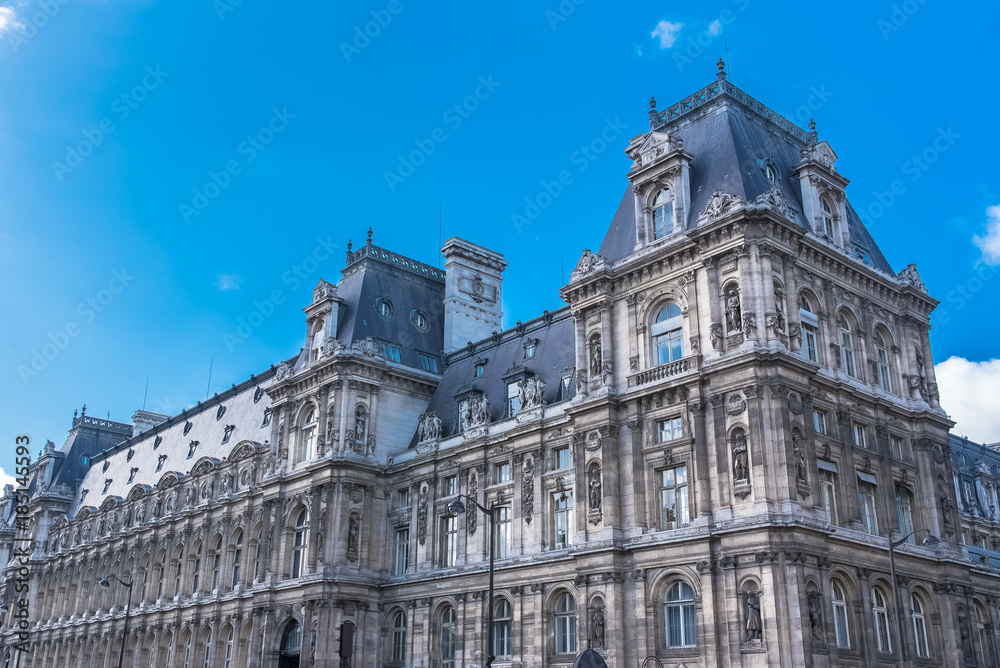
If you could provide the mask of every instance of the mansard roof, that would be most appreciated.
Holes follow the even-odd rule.
[[[137,488],[148,490],[160,486],[168,474],[179,477],[188,476],[197,464],[206,460],[217,462],[224,460],[232,454],[236,445],[246,441],[261,443],[270,438],[271,428],[263,425],[265,411],[271,407],[271,400],[266,391],[273,383],[274,372],[273,368],[203,402],[136,436],[122,441],[91,460],[91,464],[78,488],[68,516],[74,517],[82,501],[81,494],[83,489],[89,490],[85,502],[87,506],[101,506],[107,498],[130,498]],[[233,427],[227,442],[223,443],[228,425]],[[161,457],[165,457],[160,471],[156,471]],[[192,441],[197,443],[190,458]],[[104,492],[105,482],[110,480],[108,487]],[[132,468],[137,469],[133,478]]]
[[[442,421],[442,437],[448,437],[457,434],[457,397],[471,391],[483,393],[489,399],[492,422],[504,419],[507,393],[507,379],[525,370],[545,382],[544,403],[549,404],[572,398],[574,389],[566,396],[561,396],[560,386],[563,376],[572,372],[575,360],[574,326],[570,307],[563,307],[551,313],[545,312],[541,317],[522,323],[462,348],[448,355],[442,377],[426,411],[437,413]],[[535,342],[535,356],[531,359],[525,359],[525,344]],[[483,376],[476,378],[474,374],[476,365],[484,362]],[[409,447],[415,447],[417,438],[416,432]]]
[[[651,132],[664,133],[681,140],[684,152],[693,156],[690,171],[691,203],[684,226],[687,231],[697,227],[699,217],[716,191],[722,191],[751,203],[777,185],[784,196],[798,225],[809,231],[811,227],[804,217],[800,183],[794,167],[802,161],[802,150],[815,144],[815,133],[808,133],[723,79],[715,83],[663,111],[651,116]],[[636,224],[632,190],[629,185],[598,253],[613,262],[632,254],[636,241]],[[848,223],[855,254],[867,256],[874,267],[891,275],[895,274],[854,209],[848,204]],[[774,185],[766,178],[763,167],[767,162],[778,171],[778,182]]]

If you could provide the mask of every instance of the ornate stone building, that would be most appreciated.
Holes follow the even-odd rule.
[[[938,403],[927,321],[935,305],[912,265],[895,274],[849,203],[833,149],[733,86],[720,69],[717,81],[661,112],[651,101],[650,130],[628,142],[628,187],[600,249],[585,252],[560,293],[568,306],[499,331],[503,256],[457,238],[446,242],[444,272],[368,242],[350,251],[338,284],[320,281],[306,310],[303,352],[176,416],[137,413],[132,426],[77,415],[64,448],[48,447],[32,468],[32,651],[15,658],[25,667],[93,668],[117,665],[127,589],[97,585],[110,575],[133,583],[125,664],[143,668],[337,666],[338,630],[345,620],[356,624],[352,666],[374,668],[461,668],[485,663],[488,605],[495,611],[495,666],[566,667],[589,645],[615,667],[637,667],[650,655],[666,666],[879,666],[905,660],[921,666],[995,666],[998,601],[997,453],[949,436],[950,422]],[[495,526],[469,502],[463,515],[452,512],[460,494],[495,508]],[[490,534],[495,537],[497,594],[486,600]],[[917,532],[895,549],[896,591],[890,578],[889,539]],[[3,635],[11,658],[9,616]]]

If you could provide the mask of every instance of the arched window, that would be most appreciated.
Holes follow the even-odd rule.
[[[843,585],[837,580],[832,580],[832,587],[833,594],[832,598],[833,612],[835,625],[836,647],[845,649],[851,646],[849,621],[847,599]]]
[[[395,663],[404,663],[406,654],[406,614],[402,611],[398,611],[393,615],[392,630],[392,661]]]
[[[166,554],[165,551],[162,555],[158,570],[157,599],[161,598],[165,595],[164,588],[166,565]]]
[[[195,560],[194,561],[193,576],[192,595],[198,593],[200,582],[201,559],[202,551],[202,546],[199,542],[196,552]]]
[[[311,360],[316,361],[319,359],[322,351],[323,343],[323,321],[319,320],[314,327],[314,330],[311,337]]]
[[[653,239],[659,239],[663,238],[672,232],[674,227],[674,210],[673,199],[670,189],[665,188],[659,191],[654,200],[652,213],[653,219]]]
[[[193,634],[189,633],[187,637],[184,653],[184,657],[183,668],[191,668],[191,663],[193,647]]]
[[[175,580],[174,595],[177,596],[181,594],[181,586],[184,550],[182,545],[179,549],[176,559],[175,572]]]
[[[225,646],[224,663],[224,668],[232,668],[233,650],[234,633],[232,629],[230,629],[228,635]]]
[[[495,603],[494,612],[494,644],[493,655],[499,657],[511,656],[512,624],[512,608],[509,602],[505,599],[500,599]]]
[[[307,530],[305,525],[307,514],[303,508],[299,513],[295,522],[295,528],[293,538],[293,548],[291,568],[290,574],[291,578],[299,578],[302,574],[307,552]]]
[[[281,657],[293,657],[298,658],[300,653],[302,640],[302,629],[298,622],[293,620],[286,627],[282,637],[280,649]]]
[[[260,575],[260,553],[262,533],[262,528],[257,531],[256,539],[253,545],[254,564],[253,569],[253,574],[255,581]]]
[[[909,489],[901,485],[896,484],[896,501],[899,526],[899,530],[902,537],[907,537],[907,543],[915,544],[914,532],[912,511],[913,503],[913,496]]]
[[[214,591],[220,586],[221,560],[222,552],[222,539],[220,535],[217,539],[213,552],[212,569],[211,590]]]
[[[976,648],[977,661],[979,666],[994,665],[990,662],[989,649],[990,638],[992,631],[988,614],[980,604],[976,603],[975,607],[978,631],[978,642]]]
[[[308,460],[312,455],[315,450],[315,445],[317,433],[317,411],[311,407],[307,410],[299,436],[298,448],[296,454],[296,463]]]
[[[568,654],[575,653],[577,649],[577,627],[576,602],[570,593],[563,593],[556,602],[554,619],[555,635],[555,653],[560,654]]]
[[[658,313],[655,321],[650,327],[650,332],[653,338],[653,342],[656,354],[656,364],[663,364],[681,359],[683,355],[682,313],[680,307],[674,302],[668,302]]]
[[[696,645],[696,615],[693,589],[688,583],[681,581],[676,581],[668,588],[664,606],[664,610],[666,646],[671,648],[676,647],[692,647]]]
[[[440,642],[441,668],[455,668],[457,655],[458,635],[457,617],[455,608],[449,605],[445,607],[441,614],[440,629]]]
[[[242,558],[243,540],[243,532],[239,531],[236,538],[231,568],[232,572],[231,584],[231,588],[235,588],[240,582],[240,574]]]
[[[923,602],[917,594],[912,594],[910,599],[911,615],[914,633],[916,652],[917,656],[926,658],[930,656],[927,636]]]
[[[805,294],[801,294],[799,301],[799,313],[801,326],[802,348],[803,355],[809,360],[818,364],[818,347],[817,342],[818,324],[818,320],[810,300]]]
[[[876,350],[878,373],[877,380],[881,388],[887,392],[892,393],[893,391],[891,367],[889,353],[885,340],[880,332],[876,332],[874,339]]]
[[[844,314],[841,314],[838,319],[838,325],[840,330],[841,346],[841,355],[843,368],[846,374],[856,378],[854,343],[852,328],[850,323]]]
[[[212,636],[210,631],[209,634],[205,641],[203,659],[203,668],[211,668],[212,663],[211,660],[211,654]]]
[[[820,196],[820,205],[823,224],[823,234],[832,241],[835,240],[835,224],[834,209],[832,204],[827,196]]]
[[[876,634],[877,648],[879,652],[886,653],[892,653],[892,648],[887,601],[887,597],[881,588],[877,586],[872,589],[873,604],[872,613]]]

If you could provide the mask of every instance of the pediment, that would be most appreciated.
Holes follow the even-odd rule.
[[[629,147],[626,151],[627,155],[633,160],[633,170],[651,164],[659,159],[674,151],[682,148],[683,142],[677,137],[672,137],[665,133],[653,131],[646,134],[641,140]]]

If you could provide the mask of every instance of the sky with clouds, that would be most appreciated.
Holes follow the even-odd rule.
[[[436,265],[440,219],[443,236],[460,235],[506,254],[505,303],[507,324],[559,307],[558,287],[584,248],[598,247],[626,185],[628,138],[645,130],[650,94],[664,107],[714,81],[716,60],[728,53],[733,83],[801,126],[814,116],[821,136],[836,149],[851,199],[895,269],[915,261],[932,294],[943,301],[933,321],[932,344],[940,366],[942,403],[960,423],[956,430],[978,440],[1000,441],[1000,412],[983,406],[1000,390],[999,328],[1000,190],[994,156],[1000,153],[994,118],[998,93],[992,83],[1000,57],[992,45],[1000,8],[993,3],[913,3],[910,15],[893,2],[851,0],[784,7],[750,0],[664,3],[512,2],[501,6],[403,0],[285,6],[228,0],[195,3],[143,1],[0,2],[0,142],[0,444],[27,433],[39,449],[47,438],[62,444],[74,410],[87,403],[89,414],[127,422],[138,407],[171,414],[298,351],[304,339],[302,308],[318,278],[337,281],[348,239],[361,244],[370,225],[376,243]],[[613,146],[580,160],[581,152],[609,123],[626,125]],[[562,170],[571,170],[572,183],[543,207],[532,206]],[[233,335],[248,318],[257,323],[247,337]]]

